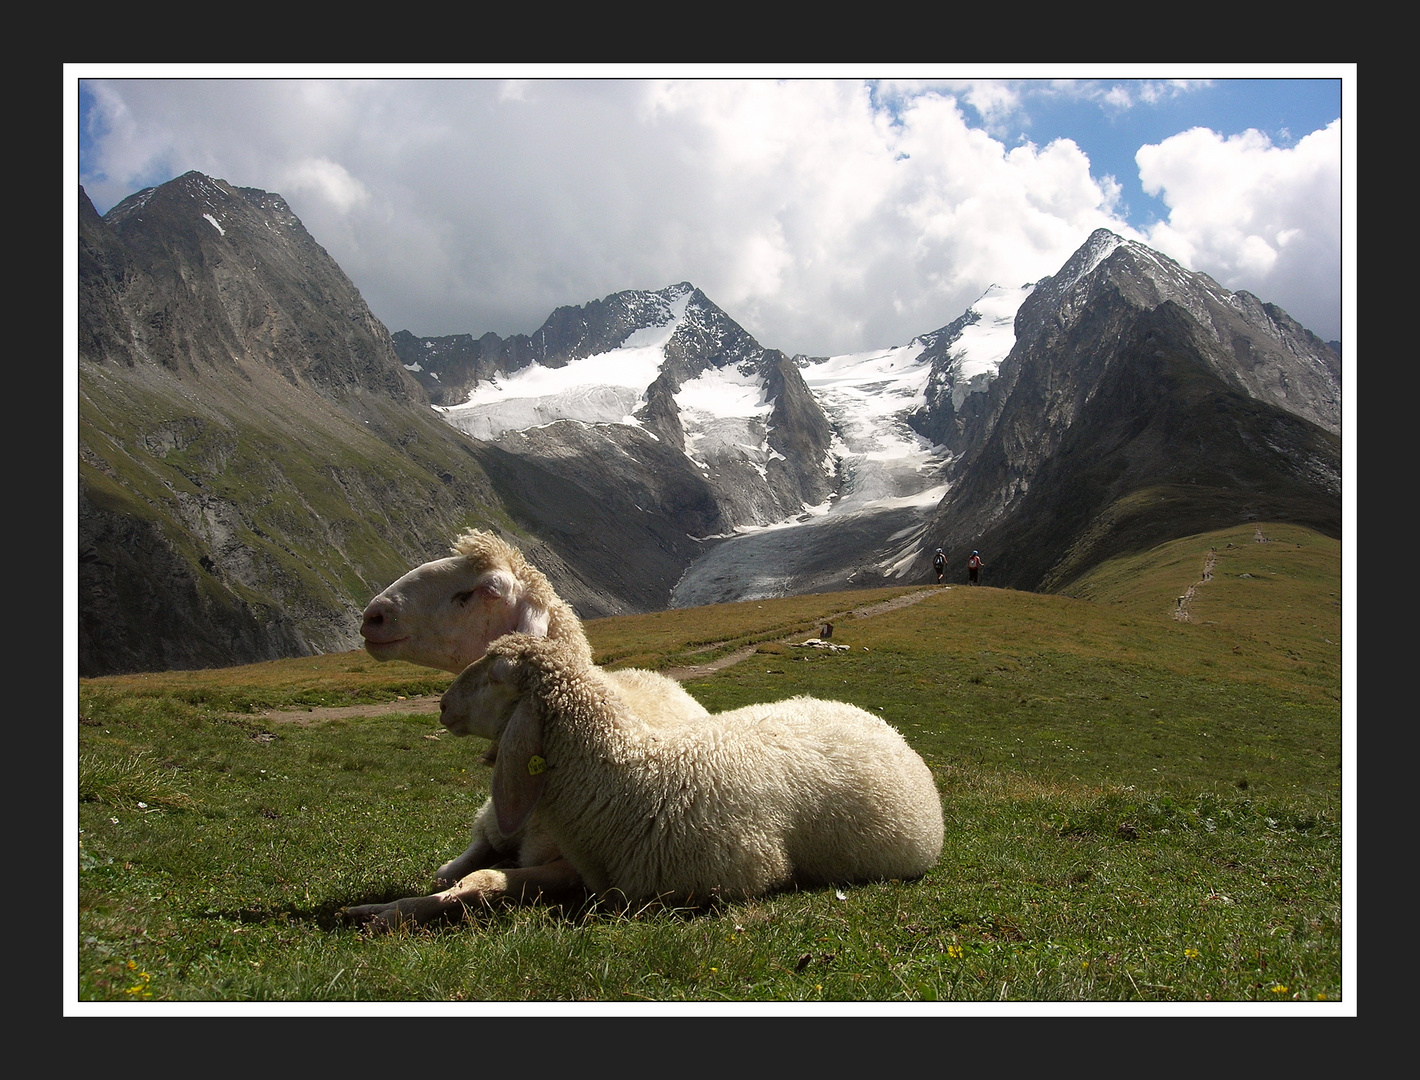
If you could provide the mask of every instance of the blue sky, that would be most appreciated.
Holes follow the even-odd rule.
[[[1126,220],[1139,229],[1167,217],[1168,207],[1158,198],[1145,193],[1139,183],[1135,154],[1141,145],[1160,142],[1189,128],[1202,127],[1227,135],[1253,128],[1262,131],[1278,148],[1292,148],[1300,137],[1319,129],[1341,116],[1342,84],[1340,79],[1241,78],[1212,80],[1209,86],[1162,94],[1148,105],[1135,101],[1114,106],[1103,102],[1104,92],[1088,97],[1038,95],[1032,103],[1030,124],[1018,134],[1042,144],[1061,137],[1073,139],[1089,155],[1092,173],[1113,175],[1125,186]]]
[[[1339,123],[1354,103],[1354,66],[1198,71],[1183,79],[1085,69],[1066,79],[1014,74],[963,79],[948,69],[878,73],[719,71],[610,71],[480,67],[339,69],[340,79],[311,71],[227,68],[85,68],[75,65],[70,112],[78,178],[101,213],[132,192],[194,169],[235,184],[278,192],[352,279],[387,328],[422,334],[531,333],[558,305],[583,303],[619,290],[691,281],[769,347],[821,356],[896,345],[952,321],[991,284],[1017,285],[1054,272],[1095,227],[1109,228],[1283,308],[1323,338],[1340,338],[1348,243],[1342,166],[1355,159]]]

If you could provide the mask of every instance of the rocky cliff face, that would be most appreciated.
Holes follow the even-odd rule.
[[[371,391],[398,401],[423,400],[416,385],[393,360],[386,331],[365,305],[352,283],[307,232],[280,196],[189,173],[165,185],[129,196],[101,219],[81,209],[81,249],[90,272],[80,277],[120,302],[117,308],[91,307],[81,295],[81,320],[92,327],[98,316],[117,317],[126,349],[101,353],[106,362],[155,363],[179,375],[199,376],[258,365],[276,370],[290,385],[338,399]],[[117,258],[123,260],[121,277],[101,272]]]
[[[822,503],[835,487],[833,471],[826,466],[833,434],[829,421],[808,388],[796,363],[781,352],[773,350],[766,354],[763,363],[765,394],[775,403],[767,425],[767,442],[774,454],[767,465],[772,490],[784,493],[779,512],[770,514],[768,520],[782,520],[804,506]]]
[[[1338,433],[1341,421],[1340,360],[1334,350],[1273,305],[1264,304],[1248,292],[1228,292],[1206,275],[1189,271],[1156,251],[1098,229],[1057,274],[1038,283],[1021,307],[1017,320],[1017,341],[1039,354],[1049,353],[1062,336],[1072,334],[1102,300],[1115,296],[1133,310],[1151,311],[1168,302],[1178,306],[1195,322],[1200,358],[1221,380],[1240,392]]]
[[[1134,548],[1248,519],[1296,520],[1336,536],[1340,526],[1340,365],[1334,351],[1276,309],[1246,294],[1231,294],[1148,249],[1101,230],[1056,275],[1037,284],[1016,316],[1016,344],[985,397],[986,436],[962,454],[932,528],[956,565],[975,547],[987,552],[994,584],[1034,589],[1059,589],[1103,557]]]

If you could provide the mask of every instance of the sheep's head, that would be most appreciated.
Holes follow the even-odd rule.
[[[440,722],[453,734],[463,736],[472,734],[496,741],[500,738],[514,708],[525,692],[526,674],[516,658],[495,650],[504,638],[494,645],[494,650],[466,668],[445,691],[440,702]]]
[[[450,557],[431,561],[413,569],[376,596],[364,610],[361,631],[367,652],[380,661],[398,659],[458,673],[483,655],[490,643],[505,634],[516,631],[537,635],[547,635],[553,606],[562,606],[545,577],[515,549],[490,534],[471,531],[460,536]]]

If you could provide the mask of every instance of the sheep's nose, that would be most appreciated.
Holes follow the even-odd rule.
[[[393,624],[395,619],[391,606],[387,601],[375,600],[368,605],[363,614],[361,633],[363,637],[368,638],[374,633],[378,632],[388,624]]]

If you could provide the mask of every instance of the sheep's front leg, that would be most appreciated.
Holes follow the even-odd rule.
[[[512,859],[513,857],[499,851],[483,838],[479,837],[459,856],[438,868],[435,873],[435,880],[439,885],[450,886],[479,869],[496,866]]]
[[[530,851],[533,858],[523,859],[519,857],[526,842],[522,834],[509,838],[502,837],[497,829],[495,809],[491,798],[486,800],[477,813],[471,828],[472,842],[462,854],[439,867],[435,872],[436,884],[447,888],[477,870],[485,868],[499,868],[524,862],[548,862],[561,854],[555,849]]]
[[[406,898],[392,903],[364,905],[343,909],[345,919],[378,930],[385,930],[404,925],[418,925],[441,919],[468,908],[503,903],[510,904],[575,902],[586,898],[587,892],[580,875],[565,858],[537,866],[478,870],[464,877],[452,887],[428,896]]]

